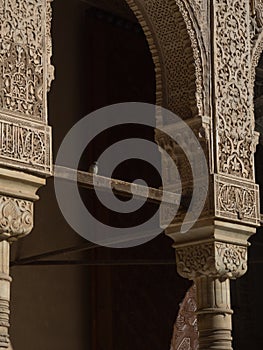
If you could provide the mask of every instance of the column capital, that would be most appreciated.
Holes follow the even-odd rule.
[[[171,232],[166,232],[174,241],[174,247],[176,251],[177,270],[180,275],[191,280],[201,276],[205,276],[224,280],[228,278],[233,279],[240,277],[247,271],[247,249],[249,245],[248,238],[255,233],[256,228],[250,226],[216,220],[210,220],[210,225],[207,219],[205,226],[198,226],[198,224],[187,233]]]
[[[176,253],[177,269],[179,274],[184,277],[193,280],[201,276],[206,276],[221,279],[219,280],[224,280],[228,278],[233,279],[240,277],[247,271],[247,246],[243,246],[224,242],[214,241],[201,243],[176,248]]]
[[[36,193],[38,189],[46,183],[45,179],[22,172],[2,168],[0,171],[0,241],[5,240],[11,242],[30,233],[33,227],[33,202],[39,199]]]

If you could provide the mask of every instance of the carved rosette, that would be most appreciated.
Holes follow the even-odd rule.
[[[30,233],[33,227],[33,203],[30,201],[9,197],[4,196],[0,196],[0,240],[6,239],[12,241],[17,239]]]
[[[54,77],[54,70],[50,62],[52,53],[50,28],[51,24],[51,7],[50,0],[1,0],[0,5],[0,15],[1,19],[0,34],[0,69],[1,73],[0,88],[0,162],[12,167],[19,167],[39,173],[48,175],[51,173],[50,144],[51,133],[50,128],[46,127],[47,121],[47,92]]]
[[[193,280],[200,276],[207,276],[215,278],[219,278],[222,280],[229,278],[237,278],[243,275],[247,269],[247,247],[223,242],[213,242],[209,243],[205,243],[195,244],[183,247],[176,248],[177,269],[179,274],[184,277]]]

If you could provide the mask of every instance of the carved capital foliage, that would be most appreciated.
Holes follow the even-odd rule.
[[[0,196],[0,240],[6,239],[10,241],[16,240],[18,238],[26,235],[30,233],[33,227],[33,202],[21,199],[13,198],[12,197]]]
[[[241,276],[247,271],[247,247],[221,242],[212,242],[210,243],[203,243],[176,248],[177,269],[179,274],[184,277],[193,280],[198,277],[203,275],[206,276],[223,279],[230,278],[236,278]]]

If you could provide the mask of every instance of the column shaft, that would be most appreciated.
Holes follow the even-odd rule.
[[[229,350],[233,350],[231,345],[232,339],[231,333],[232,327],[231,316],[233,312],[231,309],[230,298],[230,284],[228,279],[222,282],[221,280],[205,276],[201,276],[195,279],[197,291],[197,315],[199,335],[199,349],[202,350],[214,349]]]
[[[10,287],[11,279],[9,275],[9,254],[10,244],[6,241],[2,241],[0,244],[0,350],[8,348],[9,344],[9,336],[8,332],[9,326],[9,317]]]

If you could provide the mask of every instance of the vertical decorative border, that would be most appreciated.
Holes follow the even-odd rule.
[[[215,81],[214,85],[216,124],[217,148],[217,169],[219,173],[229,175],[254,181],[254,154],[255,150],[254,125],[252,110],[252,97],[253,91],[250,91],[250,34],[249,30],[250,26],[249,0],[215,0],[214,5],[214,77]]]

